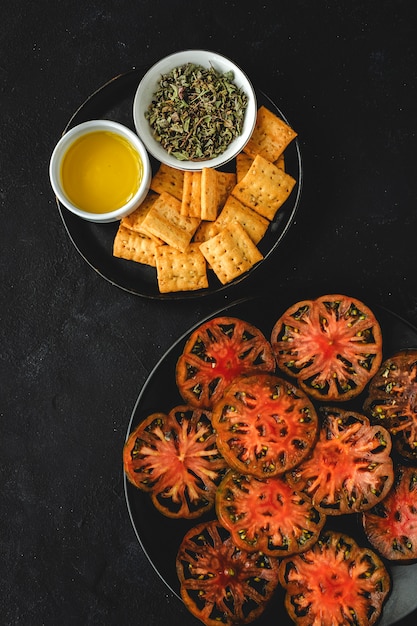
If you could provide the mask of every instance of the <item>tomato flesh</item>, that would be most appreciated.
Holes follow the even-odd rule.
[[[228,388],[221,399],[213,408],[212,421],[217,434],[217,444],[221,453],[229,465],[235,470],[262,478],[281,474],[298,464],[309,452],[315,441],[318,425],[317,413],[306,394],[288,382],[272,374],[259,374],[252,376],[241,376],[235,379]]]
[[[364,409],[374,422],[384,425],[394,437],[394,445],[401,456],[411,460],[417,460],[417,350],[409,350],[400,352],[385,360],[369,385],[368,396],[364,405]]]
[[[278,583],[278,562],[258,552],[249,553],[236,547],[227,531],[216,520],[201,524],[190,530],[185,536],[178,551],[176,565],[182,599],[190,612],[208,626],[243,624],[249,623],[261,614],[272,595]]]
[[[293,490],[282,477],[277,477],[261,480],[251,476],[228,472],[220,484],[216,494],[216,510],[219,521],[231,533],[234,543],[241,548],[250,551],[258,550],[271,556],[281,557],[307,550],[317,539],[326,519],[324,515],[312,506],[310,499]]]
[[[342,401],[358,396],[378,369],[382,358],[382,336],[380,327],[372,311],[361,301],[341,295],[327,295],[316,299],[298,302],[291,307],[278,319],[273,328],[271,336],[271,342],[279,368],[289,375],[296,378],[304,391],[316,399],[334,401]]]
[[[371,550],[359,546],[353,539],[342,533],[331,531],[323,532],[318,542],[308,551],[282,560],[279,571],[280,581],[286,592],[285,604],[290,617],[299,626],[370,626],[375,623],[381,612],[383,603],[390,589],[390,580],[389,575],[381,559]]]
[[[323,418],[318,441],[309,457],[287,474],[287,479],[295,489],[310,496],[314,505],[320,510],[330,515],[339,515],[360,512],[369,509],[385,497],[393,483],[394,470],[391,455],[391,439],[387,430],[379,426],[371,426],[368,418],[358,413],[340,409],[322,408]]]
[[[260,330],[253,325],[236,318],[224,316],[215,318],[204,323],[191,334],[177,363],[176,370],[176,380],[179,391],[184,400],[191,405],[202,408],[210,409],[222,395],[225,389],[232,380],[240,374],[255,371],[275,371],[275,358],[270,344]]]
[[[148,416],[130,435],[124,447],[124,468],[129,481],[140,489],[151,493],[152,500],[157,509],[167,516],[191,518],[197,517],[213,506],[217,486],[227,466],[217,449],[216,437],[211,424],[211,414],[186,406],[179,406],[171,410],[169,414],[158,413]]]
[[[417,467],[397,466],[394,485],[386,497],[378,504],[363,515],[363,523],[366,535],[374,548],[384,557],[393,561],[407,561],[417,559]]]

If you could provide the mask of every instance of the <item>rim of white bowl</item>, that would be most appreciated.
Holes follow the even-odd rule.
[[[50,159],[49,170],[50,183],[57,198],[63,206],[76,215],[89,221],[105,223],[118,220],[122,215],[126,215],[133,211],[140,203],[141,195],[145,196],[148,190],[151,177],[151,167],[148,154],[144,143],[134,131],[120,123],[112,120],[101,119],[95,119],[78,124],[64,133],[55,146]],[[113,211],[105,213],[90,213],[79,208],[70,201],[63,190],[60,179],[60,165],[64,155],[73,141],[85,133],[104,129],[112,130],[128,139],[134,146],[142,159],[143,169],[143,175],[141,183],[134,197],[125,205]]]
[[[248,141],[253,131],[256,122],[257,106],[257,100],[254,88],[246,73],[233,61],[224,55],[211,51],[190,49],[171,54],[155,63],[144,75],[138,85],[133,102],[133,118],[137,134],[142,140],[150,154],[159,161],[177,169],[186,170],[200,170],[204,167],[211,167],[216,168],[224,165],[231,160],[241,151]],[[166,151],[154,138],[148,121],[144,118],[144,113],[151,101],[153,95],[156,91],[160,77],[175,67],[182,65],[188,62],[199,64],[208,67],[212,65],[223,71],[234,71],[234,83],[248,95],[248,105],[245,115],[243,130],[240,136],[236,138],[222,154],[215,158],[203,161],[181,161],[170,155]]]

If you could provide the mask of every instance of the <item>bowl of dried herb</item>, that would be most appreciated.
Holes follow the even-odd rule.
[[[172,54],[153,65],[145,74],[139,84],[133,101],[133,117],[136,130],[150,154],[160,162],[175,168],[185,170],[201,170],[206,167],[217,168],[232,160],[244,147],[252,134],[256,120],[257,106],[255,91],[248,77],[235,63],[218,53],[201,50],[188,50]]]

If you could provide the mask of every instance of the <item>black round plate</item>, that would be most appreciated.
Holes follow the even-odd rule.
[[[133,294],[148,298],[169,300],[201,297],[225,290],[240,282],[262,266],[262,261],[245,274],[227,285],[222,285],[213,274],[209,271],[209,288],[196,291],[161,294],[158,289],[155,268],[118,258],[112,255],[113,242],[119,223],[97,224],[86,221],[74,215],[58,202],[59,211],[69,236],[75,247],[88,264],[110,283]],[[78,124],[93,119],[110,119],[120,122],[135,131],[132,111],[134,95],[140,80],[147,68],[140,68],[117,76],[93,93],[75,113],[71,118],[64,132]],[[302,166],[299,142],[296,138],[287,148],[285,152],[286,171],[293,176],[297,182],[290,196],[279,210],[259,246],[265,260],[274,252],[293,222],[299,204],[302,186]],[[263,104],[289,123],[281,111],[264,93],[257,91],[258,106]],[[159,165],[152,156],[151,160],[154,174]],[[234,162],[222,168],[226,171]]]
[[[171,591],[179,598],[179,586],[175,568],[176,554],[183,537],[187,531],[201,521],[215,518],[214,511],[197,520],[172,520],[165,517],[154,507],[148,494],[134,487],[125,477],[125,493],[129,514],[137,537],[150,562]],[[175,384],[175,369],[176,363],[191,332],[206,320],[200,320],[196,325],[174,343],[154,368],[140,392],[129,423],[127,435],[149,414],[160,411],[167,412],[172,408],[183,403]],[[417,595],[414,590],[417,576],[417,563],[414,564],[389,566],[393,582],[392,592],[385,605],[379,626],[390,626],[417,608]],[[269,338],[274,323],[292,302],[286,302],[282,298],[280,307],[275,306],[268,297],[241,300],[213,313],[207,319],[222,315],[230,315],[254,324]],[[410,347],[417,347],[417,329],[395,314],[377,306],[372,306],[382,329],[384,344],[384,359],[398,350]],[[268,626],[279,621],[281,626],[293,625],[285,610],[283,602],[284,592],[279,588],[263,615],[254,622],[254,626]],[[362,545],[367,542],[355,516],[341,516],[327,522],[333,527],[351,535]],[[352,410],[360,410],[363,398],[345,404]]]

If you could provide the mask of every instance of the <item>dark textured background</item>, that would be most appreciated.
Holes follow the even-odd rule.
[[[132,625],[197,624],[152,570],[135,537],[124,502],[121,452],[131,412],[146,376],[172,342],[192,324],[224,303],[256,291],[271,294],[271,305],[279,302],[282,293],[296,297],[338,291],[386,306],[417,325],[416,86],[416,10],[414,0],[330,2],[305,0],[252,2],[188,2],[152,0],[19,1],[3,0],[0,27],[0,201],[1,211],[0,312],[1,316],[0,403],[0,623],[7,625]],[[52,149],[72,113],[90,93],[117,74],[184,48],[208,48],[232,57],[286,113],[299,134],[305,171],[303,195],[296,222],[265,269],[224,296],[180,303],[141,300],[107,283],[85,263],[69,241],[58,212],[48,179],[48,163]]]

